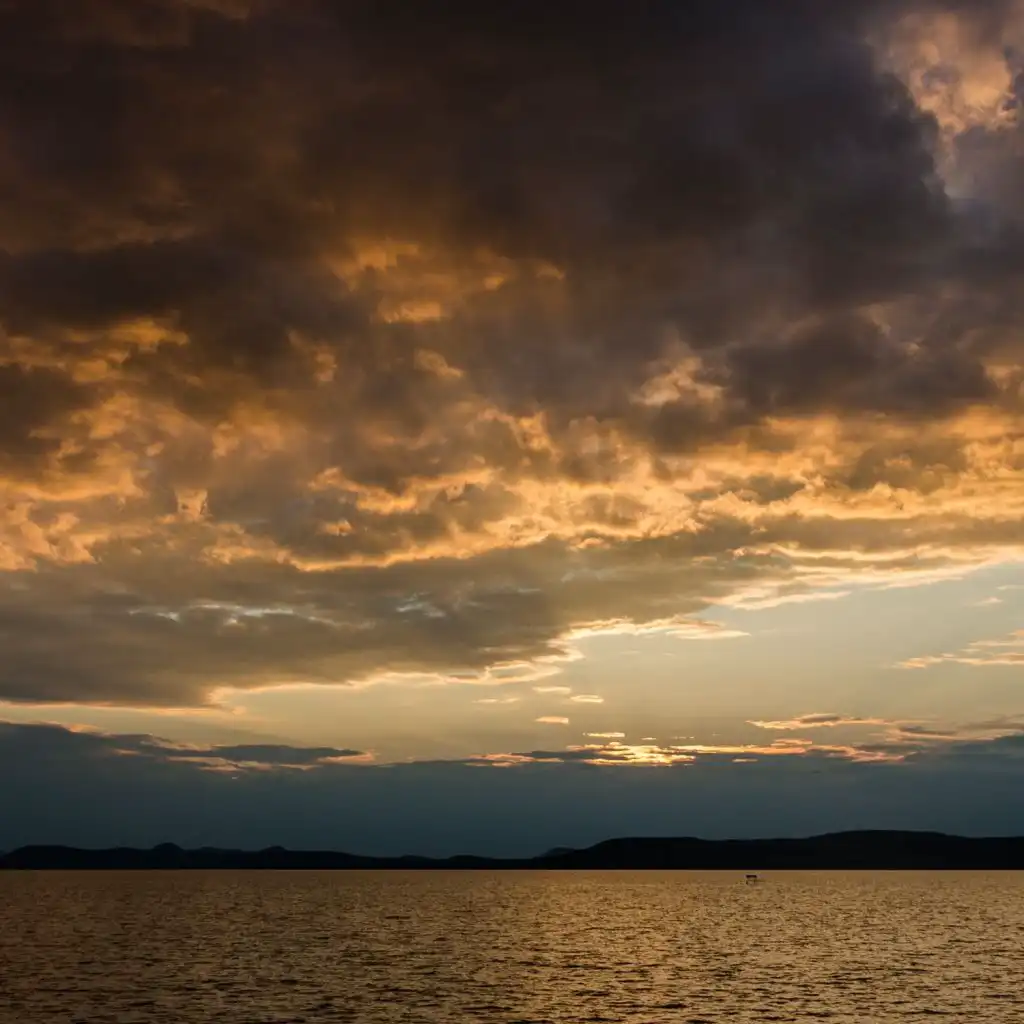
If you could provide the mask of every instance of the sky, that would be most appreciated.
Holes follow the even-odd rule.
[[[923,828],[977,834],[1024,832],[1024,1],[1010,0],[609,0],[421,5],[384,0],[0,0],[0,773],[0,850],[30,843],[332,847],[367,853],[532,853],[624,835],[781,836],[850,828]]]

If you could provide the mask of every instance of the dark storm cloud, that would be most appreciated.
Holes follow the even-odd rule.
[[[630,10],[617,2],[592,5],[583,19],[567,5],[530,4],[500,13],[461,2],[429,15],[390,4],[343,8],[337,21],[340,37],[353,39],[359,70],[370,70],[382,86],[378,129],[361,148],[372,168],[385,170],[390,194],[456,203],[455,225],[471,240],[560,261],[615,260],[640,243],[676,242],[690,233],[709,234],[740,226],[795,199],[846,132],[849,144],[892,160],[894,170],[911,155],[910,184],[918,186],[929,165],[909,105],[874,73],[868,51],[844,30],[855,26],[851,4],[814,8],[805,3],[689,3],[655,2]],[[429,157],[425,188],[414,183],[412,166],[405,165],[406,129],[415,126]],[[335,125],[345,146],[345,120]]]
[[[31,466],[60,446],[60,435],[44,436],[39,430],[72,411],[90,404],[90,392],[59,371],[43,368],[27,368],[14,363],[0,366],[0,464]]]
[[[998,742],[987,757],[926,757],[908,764],[866,765],[815,757],[764,758],[755,766],[712,758],[680,768],[595,767],[575,764],[531,764],[499,769],[452,763],[412,763],[383,768],[335,764],[306,771],[212,772],[198,764],[167,758],[116,755],[115,748],[143,748],[137,737],[110,737],[49,727],[0,725],[0,770],[18,783],[0,788],[0,849],[32,843],[62,843],[96,847],[176,842],[184,846],[335,848],[367,853],[530,855],[558,845],[582,846],[615,836],[685,834],[716,838],[806,835],[847,828],[925,829],[973,834],[1020,834],[1024,822],[1018,759],[1004,757]]]
[[[101,703],[179,707],[204,702],[211,691],[223,686],[256,687],[292,682],[347,683],[385,672],[483,673],[490,665],[566,655],[559,637],[578,623],[694,613],[710,597],[756,576],[756,562],[708,563],[682,580],[657,562],[669,552],[661,545],[636,556],[652,563],[649,571],[629,562],[630,552],[573,553],[551,544],[522,552],[502,552],[478,558],[313,575],[286,568],[225,569],[197,566],[184,573],[155,554],[144,569],[121,564],[119,589],[96,594],[92,566],[23,575],[19,589],[0,594],[0,636],[7,652],[0,676],[0,698],[19,702],[88,700]]]
[[[890,344],[880,326],[862,317],[845,316],[817,323],[795,333],[792,337],[739,348],[729,362],[728,384],[742,397],[744,407],[756,415],[800,413],[831,406],[853,410],[864,409],[939,417],[963,405],[995,398],[996,388],[977,361],[954,349],[946,351],[910,350]]]
[[[567,273],[568,309],[553,321],[550,308],[478,310],[451,330],[475,335],[464,360],[476,379],[511,402],[558,406],[586,399],[559,391],[614,369],[635,379],[667,324],[679,325],[708,345],[738,316],[748,323],[779,299],[772,265],[785,267],[787,298],[795,307],[898,295],[928,272],[951,224],[931,156],[932,128],[899,83],[881,74],[857,32],[872,23],[873,5],[719,2],[590,5],[585,19],[564,5],[528,4],[513,15],[458,2],[428,16],[396,5],[268,4],[242,20],[167,2],[144,5],[148,18],[118,0],[91,0],[73,20],[59,4],[9,12],[7,137],[12,176],[37,194],[62,193],[79,208],[61,222],[69,252],[34,226],[0,275],[11,320],[35,315],[75,324],[177,310],[196,347],[248,369],[282,345],[289,329],[322,329],[337,340],[341,324],[310,312],[331,305],[338,283],[319,276],[310,255],[359,231],[552,260]],[[846,366],[845,339],[823,340],[814,359],[839,362],[817,382],[827,387]],[[75,217],[102,220],[116,234],[100,246],[75,240]],[[179,46],[152,49],[145,40],[170,19],[189,28]],[[122,244],[115,206],[130,205],[124,214],[156,235]],[[149,204],[161,202],[189,237],[183,241]],[[522,332],[514,362],[502,338]],[[589,366],[572,354],[583,345]]]
[[[808,586],[770,547],[886,553],[890,569],[935,564],[910,548],[1020,543],[1019,517],[948,518],[932,507],[898,530],[876,516],[805,516],[808,505],[899,485],[912,497],[999,474],[966,456],[961,437],[923,435],[979,404],[1015,416],[1023,246],[1011,223],[1019,186],[1004,172],[980,209],[951,203],[938,170],[939,128],[867,43],[907,12],[954,9],[992,31],[1006,12],[1002,4],[695,0],[680,2],[494,5],[197,0],[0,3],[0,412],[0,564],[22,573],[0,597],[0,698],[166,705],[201,702],[215,688],[307,680],[341,683],[386,670],[447,672],[564,653],[557,639],[580,622],[678,616],[763,576]],[[838,438],[832,464],[804,464],[801,431],[779,420],[872,414],[878,434]],[[729,471],[686,489],[679,459],[734,445]],[[687,358],[693,359],[685,392],[642,403],[637,391]],[[1012,145],[963,140],[960,149],[993,166],[1011,165]],[[757,508],[760,519],[712,507],[719,499]],[[980,360],[996,355],[1012,368],[997,380]],[[912,441],[884,436],[901,425],[916,432]]]
[[[44,333],[58,327],[99,331],[118,322],[140,318],[169,319],[190,338],[187,346],[174,345],[155,353],[134,353],[125,370],[152,393],[165,392],[191,413],[221,413],[238,397],[237,388],[222,395],[196,384],[209,372],[236,371],[264,386],[305,383],[295,365],[288,331],[304,331],[310,336],[344,338],[355,325],[366,320],[342,284],[314,266],[263,259],[235,241],[214,237],[194,237],[185,239],[124,243],[100,250],[47,249],[0,260],[0,303],[8,331],[20,333]],[[74,362],[74,346],[63,345],[56,352]],[[203,391],[205,403],[196,404],[196,391]]]
[[[356,37],[382,88],[379,130],[355,146],[392,209],[427,210],[443,239],[551,260],[567,272],[568,309],[528,301],[510,312],[495,299],[478,303],[452,326],[495,339],[460,360],[485,387],[516,409],[543,407],[554,417],[623,415],[626,387],[637,383],[671,325],[704,349],[788,303],[792,311],[889,297],[925,283],[953,229],[931,156],[932,128],[899,83],[880,74],[866,45],[857,40],[853,5],[653,4],[627,15],[619,4],[598,4],[584,20],[531,5],[508,23],[460,4],[428,26],[389,7],[368,14]],[[846,371],[845,338],[823,338],[815,347],[819,407],[835,401],[827,387]],[[328,121],[340,153],[351,153],[343,115]],[[736,420],[765,413],[740,390]],[[799,360],[771,354],[781,374],[798,371]],[[334,154],[328,148],[316,161],[334,172]],[[857,373],[880,376],[887,368],[880,362]],[[866,389],[860,404],[876,407]]]

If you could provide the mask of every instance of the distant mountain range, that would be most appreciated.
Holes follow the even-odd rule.
[[[1024,837],[996,838],[971,838],[927,832],[859,831],[828,834],[801,839],[705,840],[694,838],[625,838],[609,840],[584,849],[557,849],[533,858],[499,859],[464,855],[441,859],[411,856],[382,858],[327,851],[292,851],[277,847],[254,851],[207,848],[186,850],[169,843],[147,849],[122,848],[91,850],[59,846],[26,846],[0,856],[0,870],[61,870],[274,869],[295,870],[395,869],[674,870],[913,870],[936,869],[987,870],[1024,869]]]

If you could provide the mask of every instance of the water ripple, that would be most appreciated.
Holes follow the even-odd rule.
[[[831,1024],[907,1022],[948,1019],[1003,1023],[1024,1019],[1019,944],[1024,924],[1024,874],[779,873],[761,887],[745,887],[733,873],[522,873],[480,872],[340,873],[176,873],[6,873],[0,879],[0,1024],[457,1024],[696,1024],[827,1021]]]

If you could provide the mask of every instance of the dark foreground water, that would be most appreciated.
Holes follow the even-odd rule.
[[[811,873],[770,875],[761,886],[746,886],[735,873],[181,873],[0,873],[0,1022],[4,1024],[274,1022],[635,1022],[927,1021],[1024,1022],[1024,874],[901,874]]]

